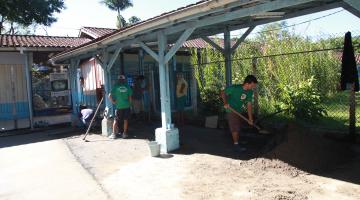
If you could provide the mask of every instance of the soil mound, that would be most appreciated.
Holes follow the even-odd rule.
[[[351,149],[349,144],[329,139],[324,137],[320,134],[305,130],[305,129],[293,124],[288,125],[287,134],[281,133],[277,133],[282,135],[283,141],[271,150],[259,157],[248,161],[245,165],[251,165],[256,166],[261,170],[269,170],[271,169],[287,175],[296,176],[301,173],[306,172],[312,173],[317,172],[323,172],[332,168],[340,164],[345,163],[353,158],[355,154]]]

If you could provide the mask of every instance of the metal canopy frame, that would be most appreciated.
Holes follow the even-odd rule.
[[[52,60],[58,62],[67,62],[71,59],[81,59],[81,57],[92,56],[98,54],[107,54],[110,52],[115,51],[109,63],[107,58],[103,60],[104,69],[108,71],[111,67],[121,50],[141,47],[146,52],[151,56],[159,63],[162,127],[165,130],[171,128],[171,117],[169,83],[169,68],[167,63],[186,40],[201,37],[216,49],[220,51],[224,54],[226,62],[226,81],[227,85],[231,85],[231,58],[232,54],[239,46],[256,26],[268,23],[287,19],[339,7],[342,7],[360,18],[360,0],[241,0],[224,0],[220,1],[214,0],[202,2],[179,10],[167,13],[116,32],[108,36],[56,56]],[[230,35],[230,31],[248,28],[244,35],[231,47]],[[206,37],[224,32],[224,49]],[[157,43],[158,54],[150,48]],[[168,52],[168,44],[174,44]],[[74,60],[70,63],[74,64]]]
[[[181,16],[182,12],[186,12],[186,9],[176,12],[172,15],[170,14],[158,17],[116,32],[95,42],[91,42],[86,45],[61,54],[52,59],[58,62],[62,62],[74,56],[89,55],[100,52],[104,49],[108,51],[112,51],[120,46],[124,47],[124,49],[130,48],[139,47],[138,42],[140,41],[147,45],[157,43],[158,33],[162,32],[167,36],[168,44],[174,44],[179,38],[184,31],[190,28],[196,28],[188,39],[210,36],[221,33],[226,29],[230,31],[256,26],[268,23],[287,19],[313,13],[331,9],[341,7],[358,16],[360,15],[359,6],[359,2],[355,0],[261,0],[224,0],[220,2],[216,1],[209,1],[194,7],[198,12],[191,13],[187,16]]]

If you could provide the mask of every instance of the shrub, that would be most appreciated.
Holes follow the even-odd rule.
[[[322,103],[320,94],[314,86],[314,80],[313,76],[312,78],[301,82],[297,85],[280,85],[281,92],[280,95],[280,103],[279,105],[280,109],[284,109],[286,113],[292,115],[297,119],[308,120],[315,120],[322,116],[327,114],[324,107],[320,104]]]

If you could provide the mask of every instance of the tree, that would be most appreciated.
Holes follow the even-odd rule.
[[[15,25],[26,26],[33,24],[40,24],[48,26],[57,21],[57,19],[52,15],[56,12],[57,13],[61,12],[61,10],[65,8],[64,0],[27,0],[26,1],[22,0],[0,0],[0,34],[4,28],[4,24],[7,23],[10,25],[10,31],[13,35],[15,31]]]
[[[123,11],[128,8],[133,6],[133,4],[131,0],[103,0],[100,2],[104,4],[111,10],[117,11],[118,28],[122,28],[127,24],[124,24],[123,17],[122,17],[120,12]]]
[[[128,23],[129,21],[129,25],[135,24],[141,21],[141,19],[139,17],[133,16],[130,18],[129,17]]]

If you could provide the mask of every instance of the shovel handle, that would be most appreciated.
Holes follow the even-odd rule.
[[[236,111],[236,110],[229,106],[228,108],[234,113],[244,120],[250,124],[250,121],[244,116],[240,113]],[[262,129],[256,125],[257,124],[252,124],[252,126],[259,130]]]

